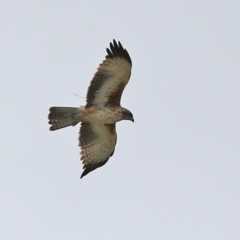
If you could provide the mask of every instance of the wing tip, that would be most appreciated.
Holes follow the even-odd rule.
[[[104,166],[102,165],[106,164],[109,158],[106,158],[108,159],[104,161],[97,164],[91,165],[85,165],[83,166],[84,170],[81,175],[80,178],[81,179],[85,176],[92,171],[93,171],[98,168]]]
[[[123,48],[123,47],[120,41],[117,42],[114,38],[113,41],[109,43],[110,48],[106,48],[107,54],[109,54],[105,57],[107,58],[111,58],[118,57],[123,58],[129,62],[131,65],[132,63],[132,62],[129,54],[127,50]]]
[[[89,173],[97,168],[98,167],[94,168],[90,167],[86,167],[82,173],[80,177],[80,179],[81,179]]]

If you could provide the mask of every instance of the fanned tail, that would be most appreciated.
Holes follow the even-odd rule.
[[[49,122],[50,125],[51,123],[50,129],[51,131],[60,129],[66,127],[70,126],[74,126],[81,121],[80,115],[81,117],[80,108],[72,107],[51,107],[49,110],[50,112],[48,116]]]

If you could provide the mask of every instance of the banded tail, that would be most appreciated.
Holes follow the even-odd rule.
[[[50,130],[52,131],[60,129],[66,127],[70,126],[74,126],[80,122],[80,117],[81,111],[80,113],[80,108],[74,107],[51,107],[49,110],[50,112],[48,116],[49,122],[49,124],[51,124]]]

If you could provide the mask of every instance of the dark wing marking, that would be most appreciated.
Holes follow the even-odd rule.
[[[84,170],[81,176],[81,178],[90,172],[104,165],[112,155],[113,155],[117,139],[116,131],[115,128],[115,124],[108,124],[86,123],[82,123],[80,128],[79,145],[81,148],[81,159],[84,165]]]
[[[87,96],[87,101],[86,108],[94,105],[111,106],[119,106],[122,93],[125,87],[129,80],[131,74],[131,70],[132,64],[131,59],[126,49],[123,48],[120,42],[117,43],[114,39],[112,44],[110,42],[110,49],[107,48],[107,55],[105,60],[100,64],[98,69],[93,78],[88,89]]]

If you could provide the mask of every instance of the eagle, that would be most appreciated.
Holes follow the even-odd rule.
[[[86,99],[86,105],[78,107],[57,107],[55,106],[50,108],[48,118],[50,126],[50,130],[53,131],[70,126],[74,126],[80,122],[81,124],[79,134],[79,146],[81,149],[81,158],[83,165],[83,172],[80,178],[82,178],[90,172],[106,164],[109,158],[113,155],[117,140],[116,123],[122,120],[129,120],[134,122],[133,114],[128,109],[121,107],[120,102],[123,91],[129,80],[131,75],[132,62],[129,54],[119,41],[117,43],[114,39],[110,44],[110,48],[106,48],[107,54],[105,58],[98,68],[92,79],[88,88]]]

